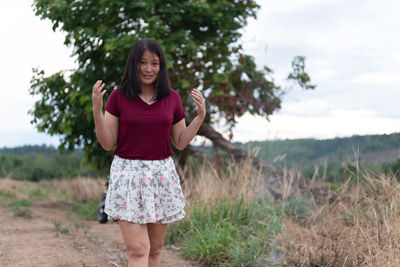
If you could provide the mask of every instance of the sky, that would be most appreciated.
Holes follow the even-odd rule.
[[[393,0],[355,0],[351,1],[337,0],[282,0],[278,1],[260,0],[261,9],[257,12],[257,19],[250,19],[248,25],[243,29],[241,42],[245,53],[253,56],[259,68],[266,66],[272,69],[275,82],[283,88],[285,93],[282,97],[282,108],[267,119],[246,114],[242,117],[234,130],[233,141],[270,140],[278,139],[313,138],[323,139],[370,134],[388,134],[400,131],[400,109],[398,105],[400,97],[400,22],[397,12],[400,8],[400,2]],[[27,144],[59,144],[58,138],[37,131],[30,122],[33,117],[27,113],[33,108],[35,100],[28,92],[32,75],[32,67],[44,68],[46,76],[61,70],[76,68],[75,59],[71,58],[72,48],[63,45],[65,33],[53,32],[50,21],[40,19],[34,15],[30,0],[1,0],[0,5],[0,30],[2,42],[0,42],[0,76],[1,80],[0,125],[0,147],[12,147]],[[303,90],[285,79],[291,70],[291,60],[298,55],[306,57],[306,70],[310,76],[313,84],[317,85],[316,90]]]

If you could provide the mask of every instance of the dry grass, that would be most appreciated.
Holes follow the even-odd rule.
[[[70,179],[50,180],[52,181],[43,180],[39,182],[23,181],[14,180],[7,178],[0,179],[0,192],[18,199],[28,199],[48,201],[52,202],[61,201],[81,201],[86,202],[99,198],[104,189],[105,179],[97,179],[85,177],[75,177],[77,178]]]
[[[307,226],[301,226],[293,222],[290,217],[283,221],[284,229],[277,239],[281,245],[281,249],[284,253],[287,265],[294,266],[400,266],[400,212],[399,208],[400,190],[400,184],[394,176],[387,176],[381,173],[367,172],[358,173],[358,179],[351,186],[347,183],[343,184],[337,199],[329,205],[327,201],[316,209],[313,216],[309,218]]]
[[[335,192],[328,190],[332,185],[315,176],[308,180],[301,176],[297,170],[284,170],[282,177],[268,183],[275,190],[280,192],[282,199],[274,203],[283,207],[291,204],[290,200],[295,198],[306,199],[313,209],[301,223],[295,216],[284,214],[282,221],[282,231],[274,239],[274,243],[284,256],[283,266],[400,266],[400,183],[394,175],[359,170],[352,174],[356,179],[339,185],[339,190]],[[253,170],[251,161],[247,160],[237,165],[233,161],[222,168],[211,163],[199,164],[196,169],[180,171],[187,174],[184,180],[184,190],[185,196],[189,202],[194,200],[204,202],[212,205],[218,203],[221,199],[240,200],[238,199],[252,200],[266,191],[265,182],[261,173]]]
[[[209,162],[204,162],[195,168],[182,170],[178,170],[181,177],[184,177],[183,189],[186,200],[190,202],[194,200],[204,203],[212,204],[216,204],[220,201],[218,200],[227,199],[234,201],[243,199],[246,202],[255,198],[260,191],[260,183],[262,179],[261,173],[256,171],[252,168],[252,160],[249,158],[238,164],[232,160],[223,166],[216,166]],[[187,174],[184,176],[183,173]]]
[[[23,198],[25,195],[19,189],[23,186],[21,185],[26,185],[35,186],[35,182],[13,180],[9,178],[1,178],[0,181],[0,192],[1,192],[14,198]]]
[[[54,181],[55,186],[60,190],[63,190],[69,194],[74,200],[79,201],[87,202],[98,198],[105,189],[105,179],[97,179],[85,177],[76,177],[76,178],[68,180],[67,179],[57,180]]]
[[[283,207],[289,203],[292,198],[297,197],[307,199],[312,205],[313,209],[306,219],[300,222],[290,215],[285,215],[282,221],[283,228],[280,234],[274,237],[274,242],[284,255],[284,266],[400,266],[400,184],[394,176],[368,171],[359,171],[353,175],[358,179],[341,184],[339,192],[335,193],[328,190],[329,184],[324,183],[314,176],[310,181],[300,177],[299,173],[294,170],[286,170],[280,179],[275,180],[273,184],[275,189],[281,192],[283,200],[275,202]],[[222,199],[251,201],[259,196],[266,193],[262,174],[252,169],[252,160],[248,159],[237,165],[233,160],[222,166],[217,166],[210,163],[199,164],[191,169],[178,170],[184,179],[183,187],[185,196],[189,203],[195,200],[212,205],[217,204]],[[104,188],[105,179],[96,179],[80,177],[73,179],[52,181],[52,186],[48,186],[45,181],[37,183],[16,181],[8,179],[0,179],[0,191],[20,198],[22,184],[45,190],[50,197],[58,198],[60,192],[64,192],[74,200],[87,201],[97,198]],[[52,190],[59,193],[48,193]]]

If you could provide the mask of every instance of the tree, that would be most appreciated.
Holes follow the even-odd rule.
[[[240,30],[245,26],[249,17],[255,18],[259,5],[253,0],[219,0],[211,1],[201,0],[171,1],[159,0],[137,1],[120,0],[116,1],[92,0],[85,1],[73,0],[35,0],[33,6],[36,14],[42,19],[50,19],[53,25],[53,31],[60,30],[66,33],[64,44],[74,47],[72,56],[77,56],[78,68],[70,71],[65,69],[46,77],[43,70],[33,69],[30,93],[41,97],[30,112],[33,116],[32,122],[39,131],[61,136],[60,148],[72,149],[76,146],[83,146],[87,159],[101,168],[109,165],[111,155],[104,152],[96,140],[92,115],[91,92],[94,82],[99,79],[104,80],[109,93],[120,83],[129,50],[136,41],[143,38],[152,38],[159,42],[166,54],[171,84],[181,95],[187,117],[191,121],[195,115],[195,104],[190,101],[190,88],[200,88],[207,99],[207,116],[199,134],[211,139],[216,146],[229,147],[229,141],[225,139],[212,128],[213,123],[221,119],[225,120],[230,130],[235,126],[237,119],[246,112],[267,117],[280,107],[281,102],[280,95],[282,89],[271,80],[272,72],[268,67],[258,70],[252,56],[244,54],[241,46],[238,42],[241,36]],[[293,62],[294,72],[287,78],[299,81],[300,86],[307,89],[313,89],[308,76],[304,70],[304,58],[298,56]]]

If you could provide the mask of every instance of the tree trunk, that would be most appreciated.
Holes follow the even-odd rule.
[[[197,134],[201,136],[205,137],[212,141],[214,147],[222,149],[230,154],[234,157],[235,161],[239,162],[243,160],[249,156],[252,158],[254,168],[261,169],[265,177],[264,181],[264,185],[274,199],[282,199],[287,196],[291,194],[291,192],[285,192],[282,188],[282,181],[286,179],[286,175],[283,169],[272,165],[255,156],[251,156],[249,154],[249,153],[233,144],[224,138],[223,136],[208,125],[202,124]]]
[[[238,147],[227,140],[223,136],[208,125],[202,124],[197,134],[205,137],[212,141],[214,147],[219,148],[227,152],[232,155],[236,161],[241,161],[248,157],[248,152]],[[254,166],[259,169],[260,168],[265,172],[273,176],[282,174],[282,170],[280,168],[276,167],[271,164],[266,162],[259,158],[254,156],[251,156]]]

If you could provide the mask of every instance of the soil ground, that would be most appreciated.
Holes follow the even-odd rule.
[[[90,221],[79,219],[77,215],[71,212],[71,206],[65,203],[33,202],[33,206],[28,208],[31,214],[31,219],[20,216],[15,216],[11,208],[0,201],[0,267],[11,266],[58,266],[62,267],[79,266],[128,266],[127,256],[125,247],[118,223],[100,224],[96,221]],[[166,246],[162,252],[161,266],[200,267],[197,263],[183,260],[179,255],[179,251],[175,248]]]

